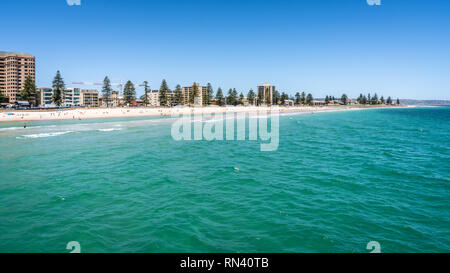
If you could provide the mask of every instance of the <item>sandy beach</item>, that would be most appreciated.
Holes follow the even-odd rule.
[[[154,107],[148,108],[144,107],[132,108],[118,107],[120,108],[88,108],[52,110],[0,110],[0,122],[36,121],[43,120],[77,120],[103,118],[141,117],[150,116],[168,116],[188,113],[195,114],[212,113],[235,112],[246,112],[269,111],[274,109],[273,107],[239,106],[234,107],[230,106],[224,107],[211,106],[207,107],[175,107],[171,108],[163,107]],[[347,106],[305,106],[277,107],[280,113],[305,112],[311,112],[334,111],[356,109],[368,109],[379,108],[400,107],[398,106],[371,106],[349,105]]]

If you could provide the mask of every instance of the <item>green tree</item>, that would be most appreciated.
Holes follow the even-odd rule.
[[[165,79],[163,79],[159,90],[159,97],[160,105],[168,105],[168,92],[170,91],[168,87],[167,83]]]
[[[37,103],[37,94],[35,82],[31,76],[28,76],[25,81],[24,84],[24,88],[19,92],[18,96],[20,100],[27,101],[31,104],[29,105],[36,105]]]
[[[106,76],[104,79],[103,83],[102,92],[103,99],[106,104],[107,107],[109,107],[111,102],[112,92],[111,84],[109,78]]]
[[[398,105],[400,105],[400,101],[398,97],[396,103]]]
[[[369,102],[373,105],[379,104],[378,103],[378,97],[376,93],[375,93],[373,97],[371,98],[371,102]]]
[[[58,70],[55,77],[54,78],[52,84],[53,90],[53,94],[52,101],[56,104],[54,105],[60,106],[63,104],[64,96],[65,85],[62,77],[61,76],[60,71]]]
[[[244,105],[244,98],[245,98],[242,92],[241,92],[239,96],[239,103],[240,105]]]
[[[280,99],[282,104],[285,104],[285,101],[289,99],[289,97],[286,93],[282,92]]]
[[[345,105],[347,105],[348,101],[348,98],[346,94],[343,94],[341,97],[341,102]]]
[[[183,104],[182,89],[180,85],[178,84],[175,89],[174,94],[174,103],[179,104]]]
[[[3,93],[2,87],[0,85],[0,103],[2,103],[5,98],[6,97]]]
[[[147,81],[145,81],[143,82],[144,88],[144,94],[141,98],[143,105],[146,106],[149,104],[148,91],[149,93],[150,89]]]
[[[223,94],[222,89],[219,87],[216,94],[216,99],[217,105],[222,106],[225,104]]]
[[[361,100],[361,103],[364,105],[366,105],[368,101],[367,97],[364,95],[363,96]]]
[[[330,99],[328,95],[327,94],[324,100],[324,102],[327,106],[329,103]]]
[[[134,84],[130,81],[127,81],[124,87],[123,95],[124,101],[128,104],[129,104],[134,100],[136,99],[135,95],[136,95]]]
[[[211,100],[213,97],[214,96],[213,93],[214,92],[211,83],[208,83],[207,86],[207,91],[205,95],[205,99],[202,101],[204,101],[204,105],[209,105],[211,104]]]
[[[198,84],[194,82],[189,93],[189,104],[192,105],[195,103],[195,98],[198,97],[199,97],[200,89],[199,91],[199,86]]]
[[[255,103],[255,94],[253,90],[254,89],[250,89],[247,95],[248,103],[252,105],[256,104]]]
[[[302,104],[306,104],[306,96],[305,92],[302,92],[300,96],[300,99]]]
[[[362,92],[358,98],[357,97],[357,101],[359,104],[363,104],[363,95]]]
[[[306,95],[305,103],[308,105],[313,105],[313,97],[311,93],[308,93],[307,97]]]
[[[298,91],[295,95],[295,104],[298,105],[301,103],[300,93]]]
[[[391,105],[392,104],[392,100],[390,96],[389,96],[386,101],[387,106],[388,105]]]
[[[238,103],[238,93],[235,88],[233,88],[232,95],[232,103],[235,107]]]
[[[381,104],[385,104],[385,100],[383,96],[381,96],[380,99]]]

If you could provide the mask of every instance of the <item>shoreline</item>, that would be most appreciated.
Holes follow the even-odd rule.
[[[0,111],[0,123],[41,121],[68,120],[83,120],[87,119],[120,118],[151,117],[158,116],[169,116],[188,113],[195,114],[206,114],[232,112],[246,112],[269,111],[274,107],[254,106],[229,106],[225,107],[211,106],[207,107],[175,107],[171,108],[165,107],[144,107],[134,108],[128,107],[106,108],[89,108],[50,110],[24,110]],[[404,105],[399,106],[375,105],[377,106],[369,105],[365,106],[357,105],[349,105],[345,106],[283,106],[278,108],[280,114],[291,113],[313,112],[314,113],[319,112],[336,111],[356,109],[400,108],[409,107],[415,107]]]

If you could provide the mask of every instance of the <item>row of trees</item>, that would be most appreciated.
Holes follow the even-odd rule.
[[[249,105],[260,105],[269,101],[269,97],[262,98],[260,94],[256,94],[251,88],[245,97],[242,91],[238,96],[238,91],[234,88],[230,88],[226,97],[225,97],[221,88],[218,88],[215,97],[212,85],[208,82],[206,92],[201,92],[199,84],[195,83],[191,86],[188,103],[191,107],[195,102],[195,98],[201,96],[203,106],[210,105],[213,99],[216,99],[216,104],[220,106],[229,105],[243,105],[246,97]],[[159,90],[159,95],[160,105],[184,104],[184,100],[181,87],[178,83],[172,95],[166,80],[162,80]],[[293,100],[296,105],[313,105],[314,99],[311,93],[297,92],[293,98],[284,92],[280,93],[275,90],[272,94],[272,104],[284,104],[286,100]],[[28,101],[32,106],[37,104],[37,90],[34,79],[30,76],[25,79],[24,88],[18,93],[18,100]],[[64,96],[65,84],[60,72],[58,70],[52,82],[53,92],[52,102],[57,106],[61,106],[64,101]],[[367,96],[362,94],[356,99],[359,104],[367,104],[371,105],[382,104],[392,104],[392,98],[388,97],[386,101],[382,95],[379,99],[376,92],[372,97],[370,93]],[[107,107],[112,106],[112,99],[113,91],[110,80],[106,75],[103,82],[102,93],[103,100]],[[136,98],[136,90],[134,85],[131,81],[127,81],[123,90],[123,98],[126,104],[131,104]],[[339,100],[332,96],[326,96],[324,101],[326,105],[332,101],[334,102],[339,101],[343,104],[348,104],[349,100],[347,95],[343,94]],[[148,95],[151,90],[147,81],[144,81],[144,95],[140,97],[144,105],[150,104]],[[5,97],[3,93],[0,89],[0,103]],[[398,97],[396,103],[400,104]]]
[[[372,97],[369,92],[369,94],[367,96],[362,94],[357,98],[357,102],[360,104],[366,104],[373,105],[382,104],[386,104],[391,105],[393,102],[391,97],[390,96],[385,100],[383,96],[382,95],[379,99],[377,93],[375,93]],[[400,105],[400,101],[397,97],[396,104],[399,105]]]

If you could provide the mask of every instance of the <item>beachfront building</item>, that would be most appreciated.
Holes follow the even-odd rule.
[[[53,105],[52,98],[53,100],[53,89],[51,88],[46,87],[36,88],[37,94],[37,105],[43,107],[51,105]]]
[[[97,90],[93,89],[91,90],[81,90],[80,103],[82,106],[87,107],[98,107],[99,105],[99,93]]]
[[[275,86],[273,86],[268,83],[265,83],[260,86],[257,86],[257,100],[258,100],[260,104],[271,105],[273,102],[273,94],[275,91]]]
[[[154,106],[160,106],[159,94],[159,90],[154,90],[147,92],[147,93],[149,104],[149,105]]]
[[[208,92],[207,86],[201,86],[197,83],[194,83],[194,85],[196,85],[198,89],[198,96],[194,98],[194,105],[199,106],[203,105],[203,97],[207,96]],[[184,105],[189,105],[189,100],[193,87],[194,86],[190,86],[188,87],[183,87],[182,90],[182,96]]]
[[[73,107],[77,106],[81,106],[81,89],[79,88],[68,88],[64,90],[63,95],[63,106]]]
[[[9,103],[13,103],[17,100],[17,96],[19,92],[23,89],[25,80],[29,76],[35,81],[35,57],[27,53],[13,52],[8,52],[0,51],[0,86],[2,91],[4,95],[9,101]]]

